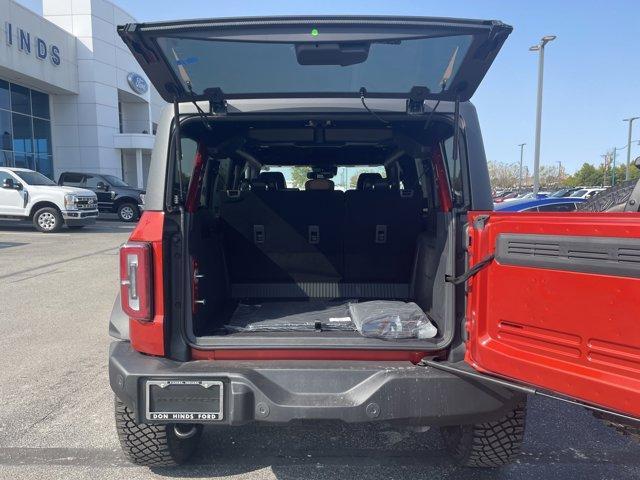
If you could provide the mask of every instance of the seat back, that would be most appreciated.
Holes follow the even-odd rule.
[[[345,282],[376,282],[405,283],[410,280],[414,257],[416,240],[421,228],[422,199],[420,195],[408,190],[391,189],[384,186],[384,182],[376,181],[375,188],[346,191],[346,222],[344,255],[345,267]]]
[[[297,191],[270,189],[262,182],[258,182],[248,191],[221,192],[220,211],[227,267],[231,284],[298,284],[308,282],[320,284],[336,283],[349,284],[371,283],[386,284],[408,284],[411,278],[417,239],[422,227],[422,198],[418,191],[392,189],[380,179],[370,179],[374,182],[369,189],[348,191],[318,190]]]
[[[337,191],[298,191],[253,189],[223,199],[221,203],[221,216],[224,233],[228,267],[232,282],[243,283],[259,282],[280,283],[312,281],[316,282],[327,281],[336,282],[342,279],[342,224],[344,217],[344,193]]]

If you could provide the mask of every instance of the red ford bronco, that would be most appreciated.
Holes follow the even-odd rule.
[[[117,30],[161,95],[170,103],[159,123],[142,219],[120,252],[120,294],[111,317],[110,382],[115,395],[115,414],[121,446],[132,461],[146,465],[171,465],[185,461],[196,447],[203,426],[326,420],[439,426],[450,451],[464,466],[500,466],[515,458],[524,435],[526,394],[538,393],[576,402],[624,425],[640,416],[640,333],[637,295],[640,290],[640,216],[636,213],[493,213],[487,165],[476,111],[469,101],[512,29],[501,22],[417,17],[274,17],[224,19],[124,25]],[[631,199],[640,200],[638,187]]]

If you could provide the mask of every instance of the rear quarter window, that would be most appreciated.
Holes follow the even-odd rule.
[[[181,166],[180,173],[182,180],[182,193],[185,197],[192,174],[195,162],[195,158],[198,147],[198,143],[193,139],[186,137],[181,137],[181,160],[176,167],[176,172]],[[178,195],[181,187],[180,177],[178,175],[174,175],[173,188],[173,195]]]
[[[451,190],[454,203],[457,206],[464,206],[467,197],[466,192],[464,175],[462,166],[466,152],[465,150],[464,135],[460,131],[459,140],[458,156],[454,160],[453,149],[453,136],[449,137],[442,142],[442,152],[447,170]]]
[[[66,173],[61,176],[60,183],[64,185],[78,187],[82,186],[84,176],[80,174]]]

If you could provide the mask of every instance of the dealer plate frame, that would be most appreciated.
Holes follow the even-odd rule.
[[[160,380],[145,380],[145,417],[148,421],[165,422],[220,422],[224,420],[224,382],[220,380],[189,380],[164,379]],[[150,404],[151,386],[155,386],[163,388],[173,385],[199,385],[205,388],[210,388],[218,385],[220,394],[219,403],[219,411],[213,412],[150,412]],[[156,414],[159,417],[151,417]]]

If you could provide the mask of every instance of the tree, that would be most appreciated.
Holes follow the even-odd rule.
[[[352,189],[356,189],[357,187],[357,183],[359,175],[359,173],[356,173],[350,177],[349,182],[349,188]]]
[[[615,177],[616,184],[625,180],[626,170],[626,164],[621,164],[616,166]],[[636,179],[640,178],[640,169],[635,167],[632,162],[630,169],[630,179]]]
[[[559,176],[560,176],[558,167],[556,167],[549,165],[540,166],[539,174],[540,184],[541,186],[550,187],[557,186],[559,183]]]
[[[307,181],[307,175],[311,170],[311,168],[302,166],[296,166],[291,169],[292,183],[294,188],[302,189]]]
[[[358,168],[354,170],[352,168],[348,172],[353,174],[349,178],[349,182],[348,189],[356,189],[359,176],[364,173],[380,173],[383,177],[386,175],[382,167],[370,167],[366,168]]]
[[[567,177],[563,183],[567,186],[573,187],[578,186],[594,186],[603,184],[604,172],[603,166],[596,167],[588,163],[584,163],[580,169],[571,176]]]
[[[519,163],[506,163],[493,161],[489,161],[488,164],[489,173],[491,184],[493,188],[513,188],[517,186],[519,181]]]

